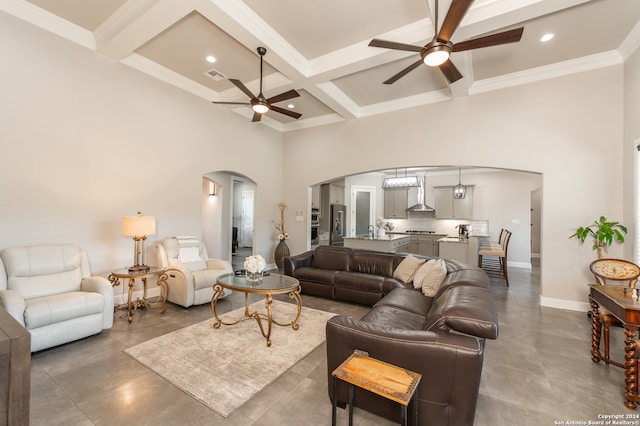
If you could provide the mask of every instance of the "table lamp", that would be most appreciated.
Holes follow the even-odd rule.
[[[132,236],[134,241],[134,265],[128,268],[129,272],[146,272],[150,270],[149,266],[145,265],[146,257],[146,251],[145,246],[147,235],[155,235],[156,225],[156,219],[152,216],[142,216],[141,212],[137,212],[137,216],[126,216],[122,218],[122,234],[125,236]]]

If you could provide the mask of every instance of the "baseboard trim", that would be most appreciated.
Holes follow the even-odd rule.
[[[527,269],[530,270],[532,269],[532,264],[529,262],[508,262],[507,265],[508,267],[521,268]]]
[[[127,292],[115,295],[114,296],[114,306],[126,305],[127,301],[128,289]],[[147,292],[147,299],[149,299],[160,296],[160,287],[155,286],[151,289],[148,285]],[[132,295],[132,302],[139,298],[142,298],[144,293],[142,289],[138,291],[134,291]]]
[[[540,296],[540,306],[575,311],[586,312],[590,311],[590,304],[586,302],[581,302],[562,299],[551,298]]]

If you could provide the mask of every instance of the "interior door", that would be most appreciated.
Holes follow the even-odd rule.
[[[242,191],[242,206],[240,240],[240,244],[244,247],[253,247],[254,218],[254,191]]]
[[[370,225],[375,226],[375,198],[376,188],[367,186],[353,186],[351,193],[351,209],[350,213],[351,219],[350,235],[352,236],[368,234],[368,229]]]

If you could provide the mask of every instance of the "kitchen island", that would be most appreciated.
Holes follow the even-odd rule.
[[[475,265],[477,263],[479,240],[477,236],[460,237],[458,236],[447,236],[438,240],[439,244],[439,256],[448,259],[454,259],[463,262],[463,263]]]
[[[388,252],[405,252],[411,241],[409,235],[395,234],[388,234],[381,238],[365,236],[347,237],[344,238],[344,246],[346,247],[360,249]]]

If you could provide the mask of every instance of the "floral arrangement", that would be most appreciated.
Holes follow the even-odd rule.
[[[376,223],[376,227],[380,229],[380,228],[385,230],[386,231],[391,231],[395,228],[394,224],[388,221],[385,221],[381,218],[377,218]]]
[[[253,274],[262,272],[266,266],[266,262],[264,258],[260,255],[254,255],[246,258],[244,262],[244,269],[250,273],[254,273]]]
[[[285,230],[284,221],[284,209],[286,208],[286,204],[282,203],[279,204],[280,210],[280,219],[278,222],[274,222],[274,226],[275,228],[278,232],[278,239],[281,241],[288,239],[288,234]]]

